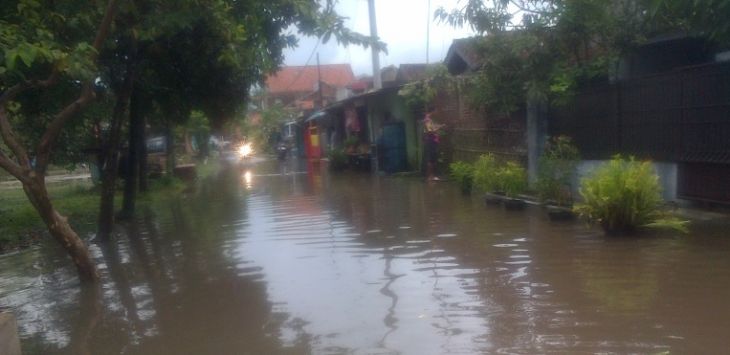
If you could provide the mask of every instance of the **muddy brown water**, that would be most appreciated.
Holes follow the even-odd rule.
[[[698,227],[688,236],[658,233],[638,238],[609,238],[579,222],[550,223],[538,206],[519,213],[485,206],[479,199],[464,197],[452,183],[426,183],[416,178],[391,178],[348,173],[331,176],[325,170],[303,164],[266,162],[223,173],[201,185],[196,193],[161,202],[141,212],[138,219],[120,227],[113,246],[90,245],[104,277],[100,289],[80,288],[66,257],[52,243],[30,250],[0,257],[0,305],[17,314],[25,354],[384,354],[685,353],[730,353],[730,236],[725,222]]]

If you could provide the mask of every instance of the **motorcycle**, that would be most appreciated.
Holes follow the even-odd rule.
[[[276,152],[278,160],[282,161],[286,160],[287,156],[288,156],[289,148],[287,144],[283,142],[277,143]]]

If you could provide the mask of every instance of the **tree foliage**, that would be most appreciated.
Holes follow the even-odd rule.
[[[431,67],[427,68],[426,79],[421,80],[408,83],[401,88],[397,94],[405,99],[406,104],[415,109],[425,109],[436,97],[441,92],[448,92],[455,89],[458,84],[449,74],[446,67],[442,64],[438,64]]]
[[[566,136],[558,136],[550,139],[547,144],[538,162],[538,170],[536,186],[540,200],[544,202],[551,202],[559,205],[572,205],[571,184],[576,173],[576,169],[580,158],[580,153],[573,143],[571,138]]]
[[[135,87],[143,90],[150,103],[146,107],[159,107],[167,126],[185,121],[193,109],[200,109],[217,126],[231,117],[245,102],[249,87],[275,70],[282,62],[283,48],[297,44],[290,27],[296,27],[300,33],[322,37],[325,41],[334,36],[340,43],[384,46],[376,40],[351,31],[344,26],[344,19],[334,11],[334,1],[298,0],[251,1],[217,0],[89,1],[19,0],[0,2],[0,167],[21,181],[28,198],[44,220],[50,232],[67,250],[76,264],[82,279],[95,281],[98,277],[87,249],[65,219],[54,209],[45,187],[45,171],[57,147],[73,148],[77,153],[85,143],[69,134],[77,123],[79,132],[99,128],[91,136],[111,125],[109,151],[116,151],[118,138],[121,134],[121,120],[128,108],[128,99]],[[94,125],[85,125],[82,114],[97,97],[106,95],[114,105],[98,105],[89,117]]]
[[[692,1],[670,0],[652,0],[649,13],[652,19],[668,26],[684,30],[694,34],[707,36],[715,41],[725,48],[730,44],[730,22],[726,20],[730,17],[730,0],[714,0]]]
[[[664,0],[622,0],[616,1],[586,0],[470,0],[460,7],[450,10],[439,8],[435,14],[437,19],[455,26],[468,25],[481,36],[479,49],[486,57],[482,69],[473,80],[474,90],[473,103],[502,111],[513,111],[529,97],[566,102],[582,83],[588,83],[606,79],[615,68],[619,57],[653,36],[681,31],[691,35],[706,35],[725,46],[730,42],[730,27],[726,20],[730,14],[730,0],[694,1]]]

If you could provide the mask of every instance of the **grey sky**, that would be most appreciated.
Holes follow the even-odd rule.
[[[441,61],[446,54],[452,39],[466,37],[473,34],[469,28],[454,28],[445,24],[438,24],[433,18],[433,13],[440,5],[450,10],[458,5],[458,0],[431,0],[431,14],[428,13],[428,0],[375,0],[377,25],[379,37],[388,44],[388,54],[380,54],[381,67],[406,63],[426,63],[426,35],[427,21],[431,21],[429,62]],[[316,64],[316,55],[318,51],[321,64],[351,63],[355,75],[372,74],[370,51],[357,46],[341,47],[332,39],[326,44],[321,44],[314,50],[318,40],[314,38],[301,38],[298,48],[285,51],[285,65],[298,65],[311,64]],[[337,7],[340,14],[349,18],[347,25],[352,29],[364,34],[369,34],[368,9],[367,0],[341,0]]]

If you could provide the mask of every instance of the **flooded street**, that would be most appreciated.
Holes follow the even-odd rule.
[[[460,195],[456,184],[442,182],[428,184],[417,178],[381,177],[350,173],[331,175],[324,168],[269,161],[237,171],[227,171],[201,185],[196,193],[159,203],[141,212],[138,220],[120,227],[117,246],[91,245],[104,279],[100,291],[79,288],[72,265],[54,244],[0,257],[0,305],[17,315],[25,354],[326,354],[627,353],[726,353],[730,347],[730,240],[725,226],[713,224],[696,228],[691,235],[657,234],[636,238],[609,238],[580,222],[551,223],[538,206],[522,212],[506,211]]]

